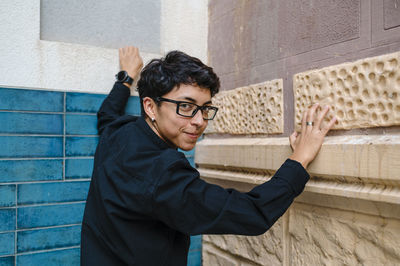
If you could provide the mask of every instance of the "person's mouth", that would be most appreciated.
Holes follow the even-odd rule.
[[[197,139],[199,136],[199,134],[193,133],[185,132],[189,137],[193,139]]]

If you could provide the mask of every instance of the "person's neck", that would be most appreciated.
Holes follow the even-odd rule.
[[[157,136],[160,138],[171,147],[175,149],[177,149],[177,147],[166,138],[162,136],[162,135],[159,131],[158,127],[157,126],[157,122],[155,121],[153,122],[148,116],[147,118],[146,116],[145,121]]]

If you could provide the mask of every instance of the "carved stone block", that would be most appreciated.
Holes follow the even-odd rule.
[[[308,205],[296,204],[291,208],[289,220],[291,265],[400,265],[400,240],[398,236],[400,232],[400,221],[395,219],[391,219],[328,208],[322,208]]]
[[[297,130],[299,130],[303,112],[311,105],[317,102],[323,105],[330,105],[338,120],[334,128],[339,129],[362,128],[400,125],[400,52],[389,54],[365,59],[354,62],[342,64],[305,72],[294,75],[295,121]],[[327,119],[332,118],[332,111],[331,114]]]
[[[235,89],[228,91],[224,91],[216,95],[213,99],[213,104],[219,108],[216,118],[210,123],[206,133],[250,134],[274,134],[283,132],[283,87],[282,78],[274,80]]]

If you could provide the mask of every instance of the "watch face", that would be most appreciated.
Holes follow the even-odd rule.
[[[125,71],[120,71],[117,75],[117,80],[121,82],[124,81],[127,76],[127,72]]]

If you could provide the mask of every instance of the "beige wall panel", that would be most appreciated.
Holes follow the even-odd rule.
[[[240,261],[247,260],[254,262],[260,265],[282,265],[283,261],[283,239],[282,224],[279,219],[265,234],[258,236],[247,236],[225,235],[203,235],[203,242],[213,245],[219,249],[224,251],[235,257]]]
[[[295,121],[297,130],[299,130],[303,111],[312,104],[317,102],[323,105],[330,105],[333,109],[334,113],[338,119],[337,123],[333,128],[338,129],[363,128],[400,125],[400,52],[364,59],[354,62],[337,65],[296,74],[293,79],[293,84],[295,103]]]
[[[206,133],[252,134],[275,134],[283,132],[283,83],[281,78],[274,80],[239,88],[229,91],[222,91],[213,98],[213,104],[219,108],[216,118],[210,123]]]
[[[289,224],[291,261],[291,265],[396,265],[400,265],[400,221],[396,219],[390,219],[333,209],[300,204],[294,204],[290,211]]]
[[[399,186],[400,178],[400,136],[396,135],[361,135],[359,136],[343,136],[327,137],[317,157],[310,165],[308,170],[311,175],[327,178],[331,181],[335,180],[339,184],[333,184],[332,189],[337,185],[337,190],[344,190],[340,183],[348,182],[380,184]],[[269,173],[277,170],[290,155],[291,151],[288,138],[239,138],[211,139],[207,138],[197,144],[195,159],[200,168],[217,168],[227,170],[255,171]],[[393,195],[398,195],[395,190]]]
[[[209,245],[205,242],[203,242],[203,253],[202,251],[203,265],[206,266],[239,266],[240,264],[234,258],[228,257],[230,256],[219,251],[211,245]]]

